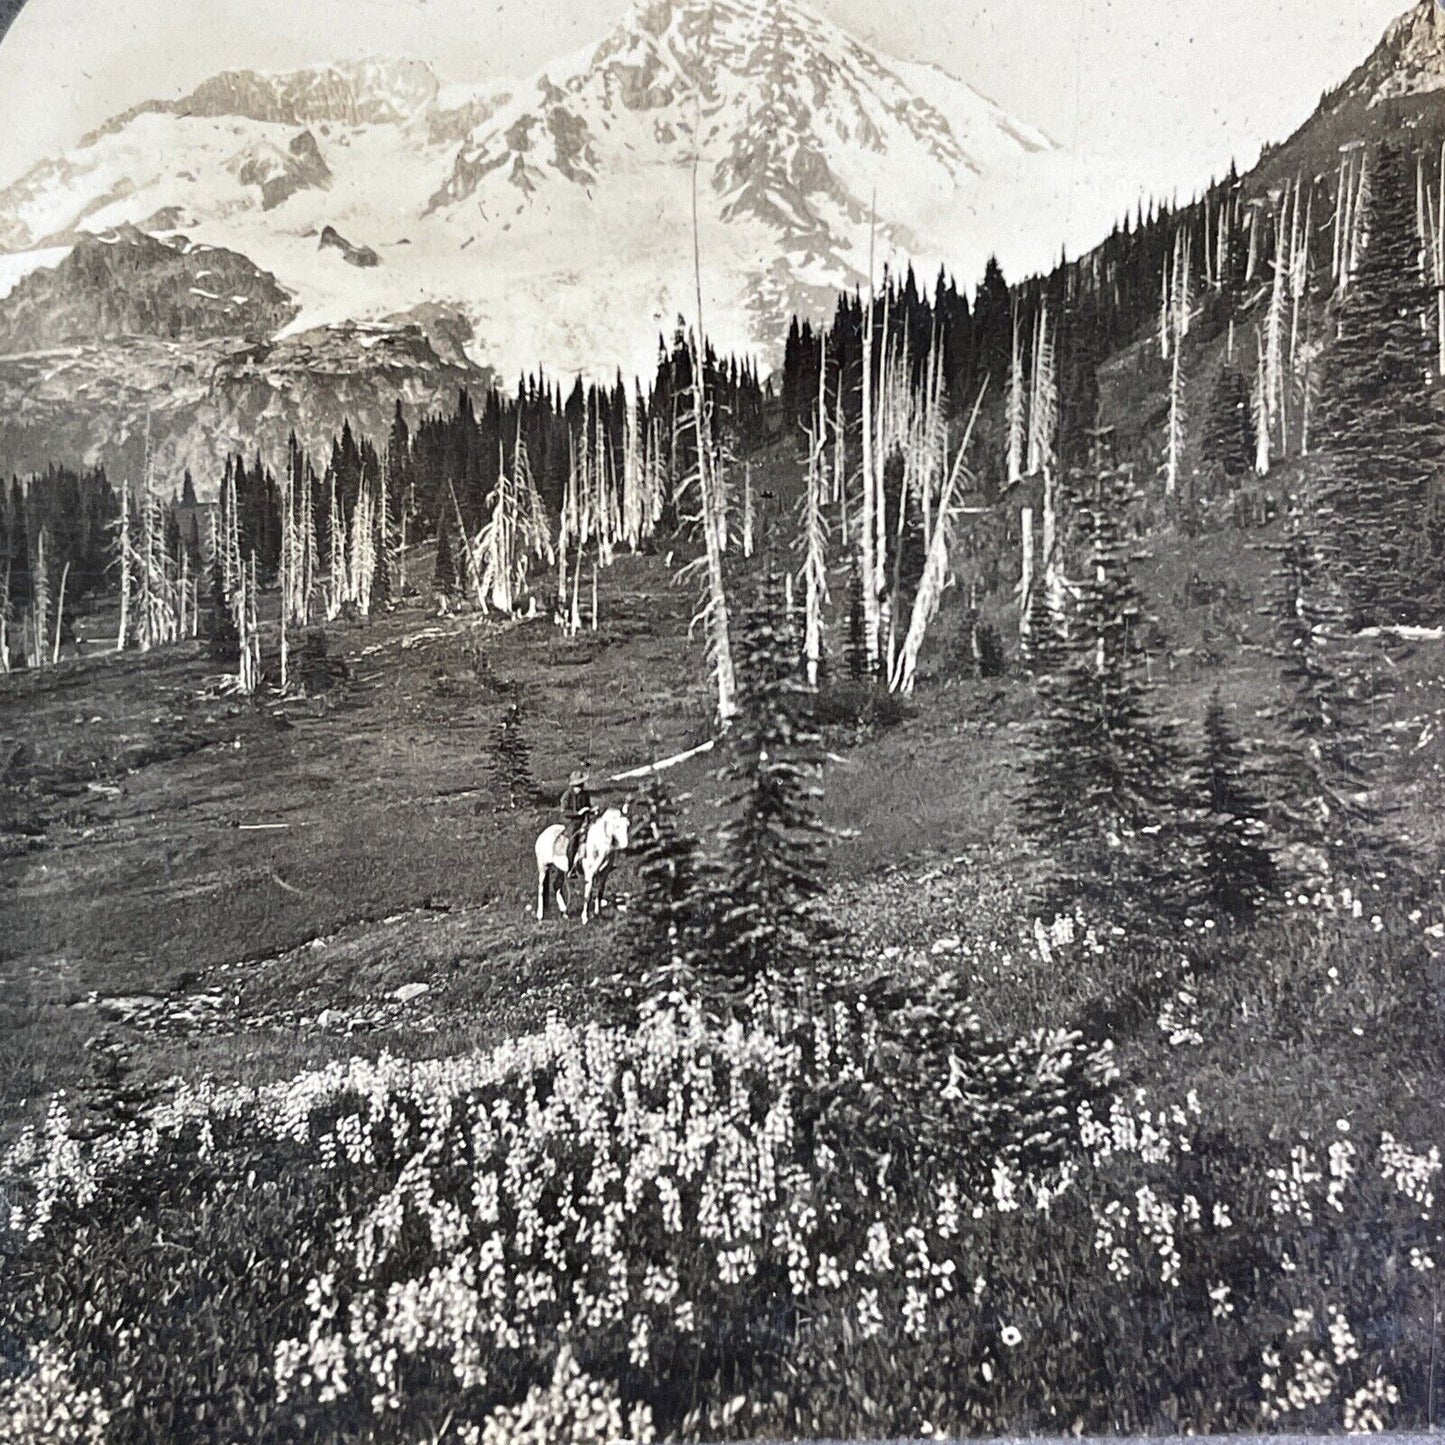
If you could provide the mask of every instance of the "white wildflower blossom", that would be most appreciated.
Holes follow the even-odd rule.
[[[860,1294],[857,1305],[857,1311],[860,1333],[864,1339],[872,1338],[881,1333],[883,1323],[878,1290],[866,1287]]]
[[[1391,1383],[1377,1376],[1345,1400],[1342,1424],[1349,1433],[1380,1433],[1387,1428],[1387,1409],[1399,1402],[1398,1389]]]
[[[906,1289],[903,1307],[904,1332],[911,1338],[922,1338],[926,1332],[927,1322],[928,1296],[926,1292],[910,1284]]]

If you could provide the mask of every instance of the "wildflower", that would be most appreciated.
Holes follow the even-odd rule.
[[[882,1332],[882,1315],[879,1303],[878,1290],[869,1288],[862,1291],[857,1304],[857,1312],[861,1336],[866,1339],[872,1338]]]
[[[1020,1330],[1011,1324],[1002,1328],[1000,1336],[1002,1343],[1009,1348],[1013,1348],[1020,1344],[1023,1338]]]
[[[1015,1191],[1014,1182],[1008,1167],[1004,1162],[996,1160],[993,1166],[993,1193],[997,1209],[1001,1213],[1011,1212],[1019,1208]]]
[[[1350,1433],[1379,1433],[1387,1427],[1383,1407],[1397,1404],[1399,1399],[1397,1387],[1377,1376],[1347,1399],[1344,1408],[1344,1427]]]
[[[887,1226],[881,1221],[875,1221],[868,1229],[866,1244],[866,1260],[859,1260],[859,1269],[865,1272],[879,1274],[888,1272],[892,1267],[889,1236]]]
[[[837,1289],[844,1283],[844,1277],[837,1259],[833,1256],[826,1254],[820,1254],[818,1258],[818,1284],[821,1289]]]
[[[629,1361],[639,1369],[646,1367],[650,1358],[649,1335],[649,1323],[646,1315],[638,1314],[633,1317],[629,1345]]]
[[[1357,1342],[1346,1319],[1338,1309],[1332,1309],[1329,1330],[1335,1364],[1341,1366],[1360,1357]]]
[[[1213,1302],[1212,1314],[1214,1318],[1223,1318],[1233,1314],[1235,1308],[1230,1301],[1231,1290],[1229,1286],[1221,1281],[1215,1285],[1208,1291],[1209,1297]]]

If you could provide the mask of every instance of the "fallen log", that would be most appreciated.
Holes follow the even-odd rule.
[[[717,743],[715,738],[699,746],[669,758],[654,762],[637,769],[611,776],[608,780],[613,783],[638,779],[667,770],[702,754],[712,751]]]

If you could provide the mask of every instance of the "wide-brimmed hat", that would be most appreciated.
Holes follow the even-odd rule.
[[[581,770],[574,770],[570,775],[569,781],[572,786],[583,784],[587,781],[587,774]]]

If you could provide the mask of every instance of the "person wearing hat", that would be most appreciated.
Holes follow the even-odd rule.
[[[568,839],[567,868],[569,875],[575,866],[576,856],[585,835],[593,810],[592,800],[587,787],[587,776],[584,771],[575,770],[570,774],[569,785],[561,800],[561,810]]]

